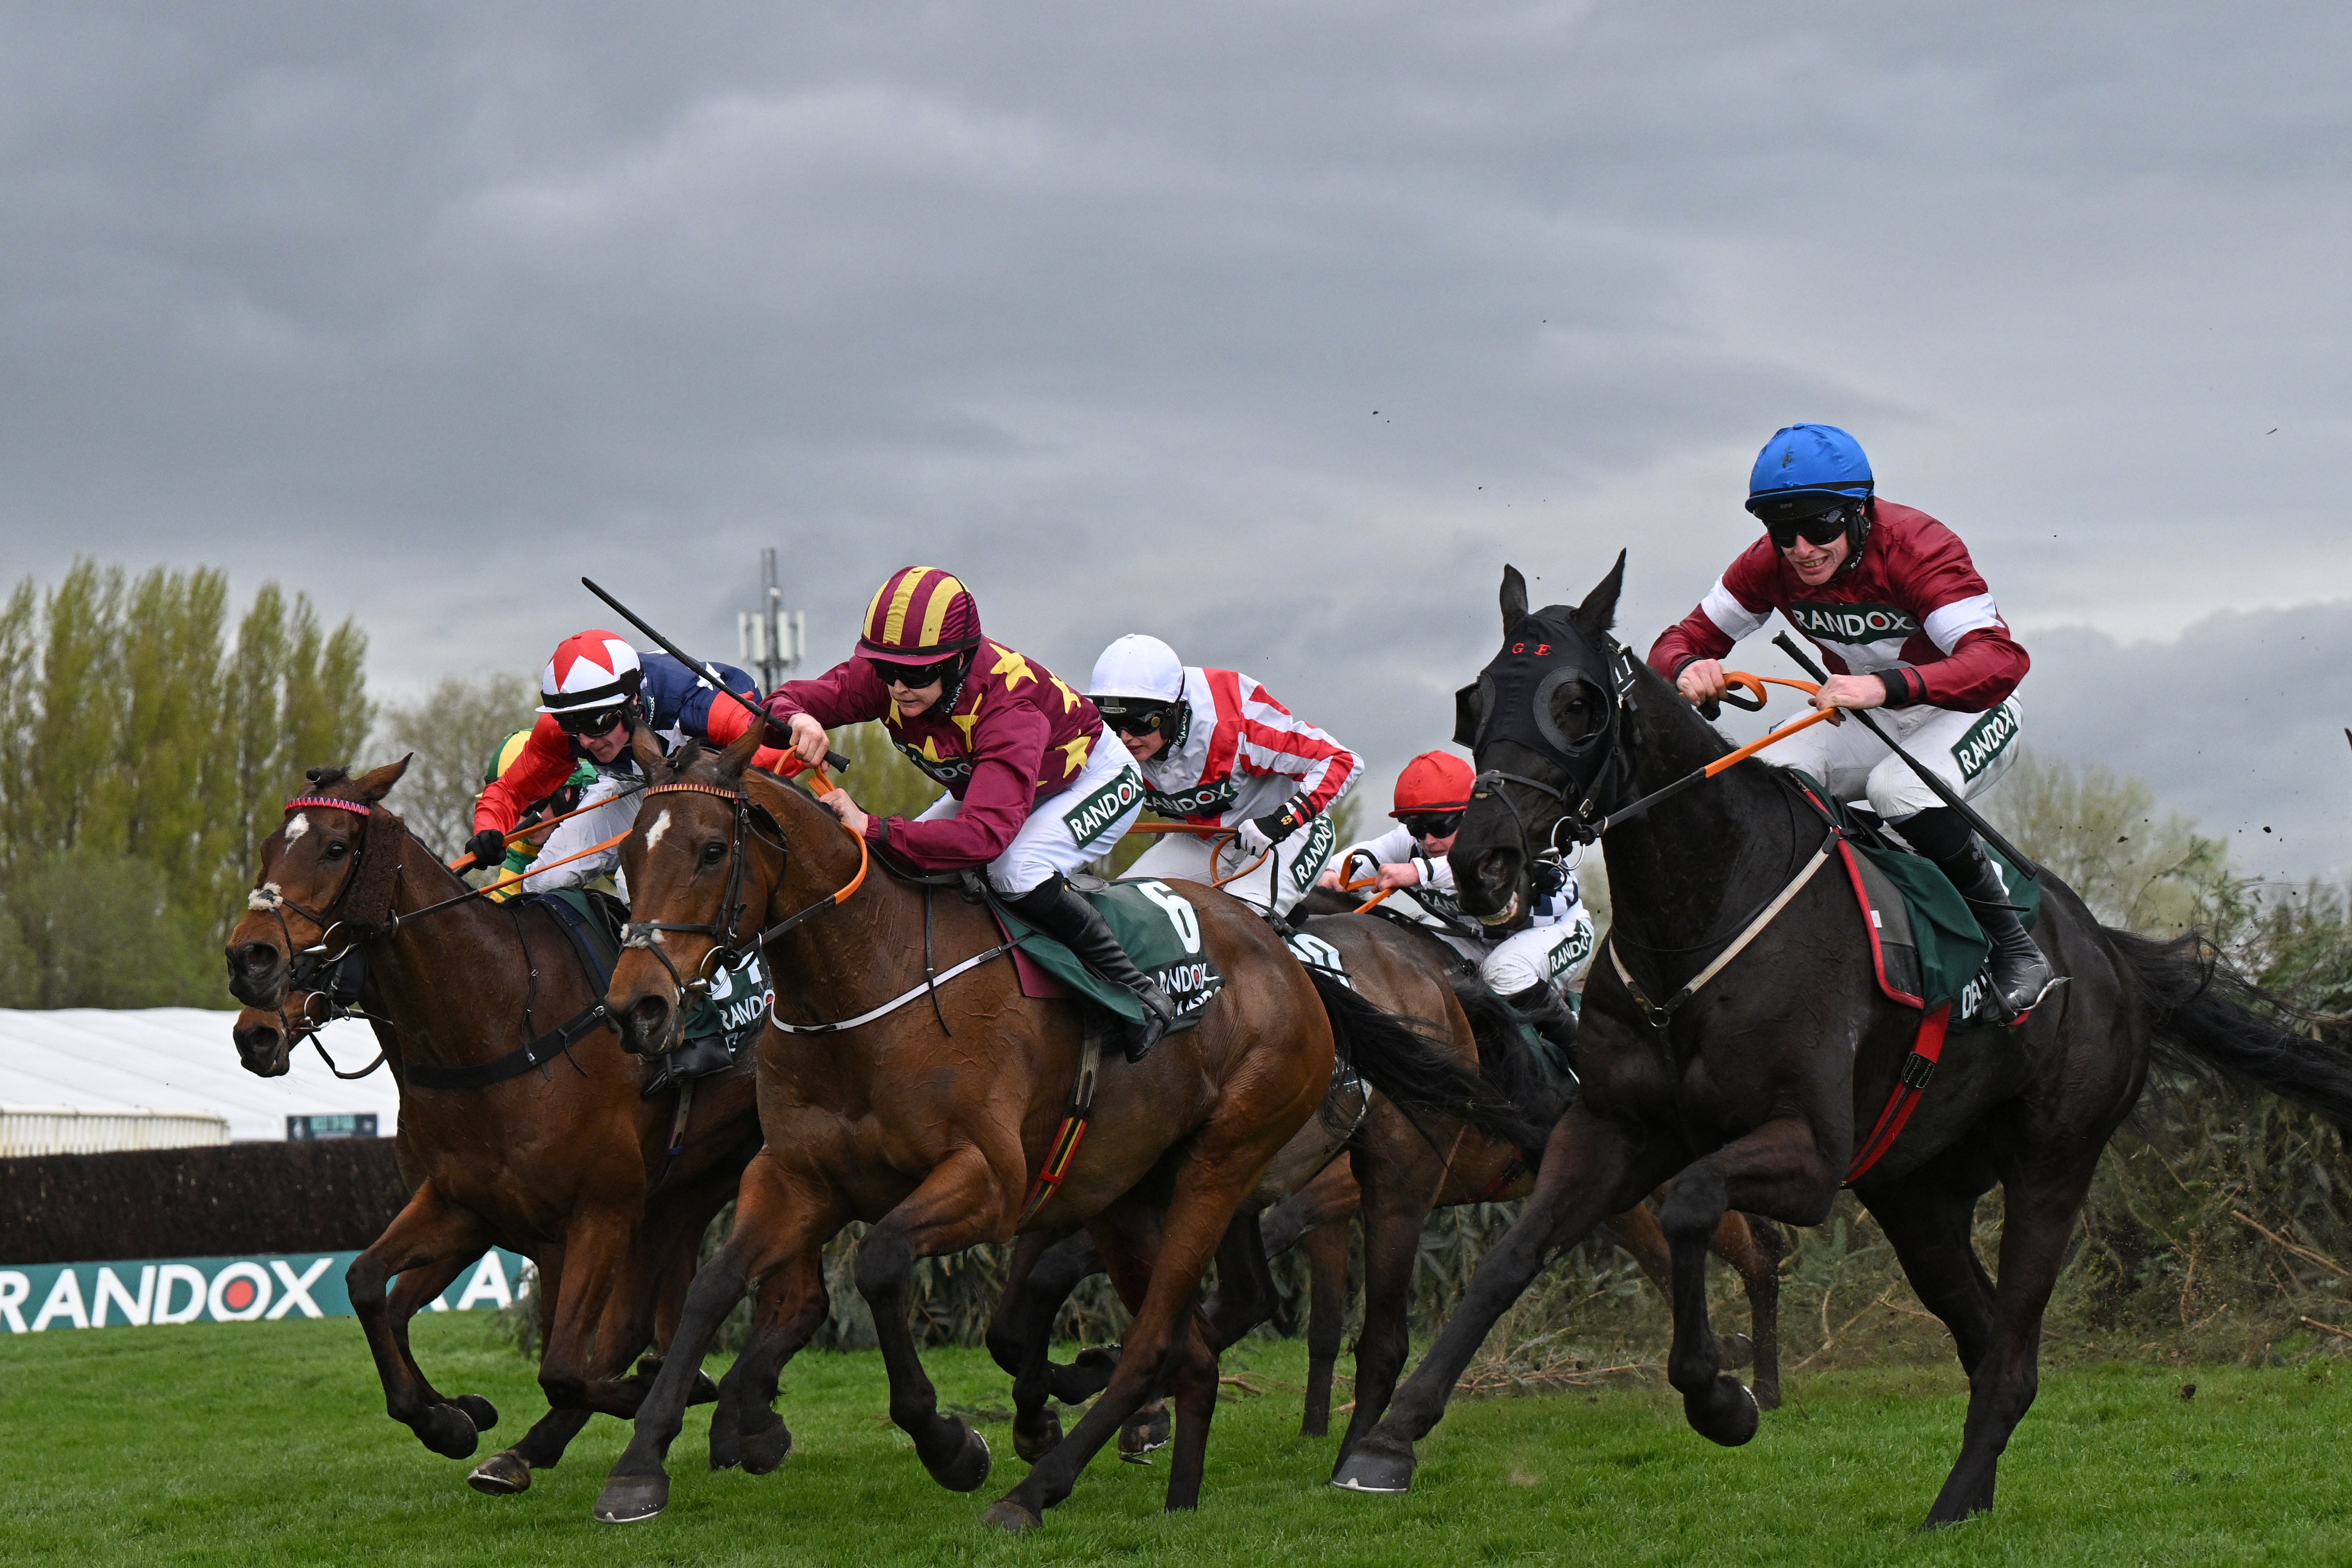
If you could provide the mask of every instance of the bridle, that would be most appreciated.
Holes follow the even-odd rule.
[[[300,795],[289,800],[283,809],[329,808],[354,814],[368,823],[370,831],[360,834],[343,880],[323,908],[314,911],[267,882],[248,894],[248,907],[270,915],[278,924],[289,960],[276,1014],[291,1050],[308,1039],[337,1079],[366,1078],[386,1059],[382,1049],[368,1068],[344,1073],[327,1052],[317,1036],[325,1024],[354,1016],[373,1024],[384,1022],[346,1005],[356,996],[338,995],[335,978],[345,962],[370,935],[388,934],[388,931],[356,934],[338,950],[333,948],[333,937],[349,921],[331,918],[358,884],[374,831],[374,807],[365,803],[321,795]],[[297,992],[326,999],[327,1017],[313,1021],[305,1004],[299,1029],[283,1004],[287,994]],[[310,922],[318,930],[318,942],[307,947],[297,945],[286,917],[288,909]],[[388,913],[391,929],[397,929],[399,916]],[[392,878],[396,883],[403,872],[396,861]]]
[[[1510,813],[1525,852],[1532,847],[1528,816],[1503,786],[1513,785],[1544,795],[1560,809],[1542,844],[1547,852],[1560,853],[1568,847],[1559,842],[1564,829],[1574,845],[1596,843],[1608,824],[1608,804],[1630,789],[1635,764],[1634,655],[1604,633],[1601,640],[1610,711],[1607,725],[1566,746],[1511,736],[1512,742],[1528,750],[1550,753],[1570,775],[1565,785],[1497,768],[1482,767],[1474,780],[1472,799],[1497,798]],[[1472,720],[1465,708],[1474,687],[1457,697],[1466,710],[1458,716],[1455,741],[1481,752],[1495,714],[1483,713]],[[1529,700],[1540,700],[1549,683]]]
[[[748,907],[742,892],[748,864],[747,841],[753,838],[774,848],[781,858],[790,855],[782,826],[767,807],[751,799],[742,784],[726,787],[685,780],[648,786],[644,795],[694,794],[726,799],[731,804],[727,887],[719,909],[712,920],[698,922],[646,921],[630,922],[622,928],[622,947],[648,951],[668,973],[682,999],[707,995],[719,971],[739,967],[747,956],[822,912],[840,906],[861,888],[871,864],[864,836],[852,833],[860,847],[860,865],[855,877],[839,890],[766,928],[739,939],[735,933]],[[689,982],[655,938],[664,932],[705,936],[713,941]]]

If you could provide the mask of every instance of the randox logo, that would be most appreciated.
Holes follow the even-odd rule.
[[[1222,810],[1231,805],[1238,794],[1238,784],[1231,775],[1214,785],[1202,785],[1190,790],[1171,793],[1147,790],[1145,798],[1151,810],[1163,816],[1187,817]]]
[[[1594,932],[1589,921],[1578,920],[1565,938],[1552,948],[1548,960],[1549,973],[1554,978],[1558,978],[1591,955],[1594,950]]]
[[[925,756],[919,748],[899,742],[896,745],[904,755],[929,777],[943,784],[950,784],[971,776],[973,768],[968,760],[947,760],[934,761]]]
[[[1292,863],[1289,874],[1295,887],[1302,893],[1311,888],[1322,870],[1336,843],[1337,830],[1328,816],[1318,816],[1308,825],[1306,840]]]
[[[1895,606],[1881,604],[1833,604],[1799,601],[1789,605],[1786,614],[1801,631],[1816,639],[1854,645],[1908,638],[1921,630],[1918,620]]]
[[[1144,786],[1139,776],[1131,764],[1063,816],[1075,845],[1082,846],[1102,835],[1123,816],[1139,806],[1144,796]]]
[[[1207,961],[1191,960],[1162,966],[1156,970],[1153,978],[1175,1005],[1177,1014],[1181,1016],[1197,1010],[1221,992],[1223,983],[1221,973]]]
[[[1951,753],[1961,771],[1963,780],[1974,780],[1995,762],[2020,731],[2017,713],[2006,701],[1980,717],[1951,748]]]

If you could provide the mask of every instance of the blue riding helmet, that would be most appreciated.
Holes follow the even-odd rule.
[[[1764,521],[1818,514],[1844,500],[1867,500],[1875,485],[1868,460],[1859,443],[1844,430],[1829,425],[1801,424],[1781,428],[1761,449],[1752,472],[1747,509]]]

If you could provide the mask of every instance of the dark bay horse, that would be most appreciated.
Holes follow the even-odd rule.
[[[1675,1338],[1668,1373],[1695,1429],[1720,1444],[1745,1443],[1758,1424],[1749,1392],[1722,1371],[1703,1291],[1706,1246],[1729,1206],[1805,1226],[1825,1219],[1865,1129],[1903,1083],[1921,1016],[1882,996],[1864,922],[1842,874],[1798,882],[1831,832],[1786,772],[1751,759],[1602,834],[1614,901],[1613,945],[1640,997],[1604,954],[1585,994],[1582,1100],[1555,1128],[1527,1212],[1481,1263],[1465,1299],[1381,1422],[1344,1464],[1338,1483],[1363,1490],[1404,1490],[1412,1471],[1412,1442],[1429,1432],[1486,1331],[1550,1257],[1671,1177],[1661,1216],[1671,1251]],[[2161,943],[2101,925],[2063,883],[2044,873],[2036,940],[2066,982],[2015,1028],[1958,1028],[1901,1138],[1853,1186],[1896,1250],[1912,1287],[1951,1331],[1971,1390],[1960,1453],[1925,1523],[1947,1524],[1991,1507],[1999,1456],[2035,1395],[2041,1321],[2102,1151],[2139,1095],[2152,1058],[2217,1070],[2352,1123],[2352,1058],[2250,1012],[2242,983],[2192,941]],[[1469,704],[1480,780],[1451,858],[1466,910],[1500,916],[1524,900],[1530,853],[1728,753],[1728,746],[1669,683],[1611,637],[1623,556],[1583,604],[1529,613],[1523,579],[1507,568],[1502,595],[1505,644]],[[1997,1282],[1969,1242],[1976,1201],[1998,1182],[2006,1194]],[[1760,932],[1707,984],[1654,1023],[1659,1000],[1673,998],[1752,926]]]
[[[249,1068],[281,1072],[291,1040],[278,1016],[299,951],[361,944],[368,958],[362,999],[401,1089],[396,1153],[412,1198],[348,1273],[349,1290],[385,1390],[387,1412],[437,1454],[467,1458],[498,1416],[487,1399],[440,1394],[415,1364],[407,1340],[407,1321],[493,1244],[530,1256],[539,1267],[545,1339],[539,1376],[552,1408],[515,1447],[490,1457],[469,1478],[476,1489],[497,1496],[528,1489],[532,1469],[551,1467],[593,1411],[631,1416],[648,1383],[628,1366],[675,1309],[709,1222],[730,1195],[759,1138],[751,1074],[740,1071],[701,1080],[675,1157],[676,1096],[643,1101],[644,1066],[623,1052],[610,1026],[593,1027],[539,1068],[476,1086],[428,1087],[416,1079],[456,1075],[507,1057],[598,1003],[596,988],[553,916],[535,906],[469,900],[408,921],[427,906],[466,892],[465,886],[381,804],[406,761],[352,779],[337,769],[316,772],[309,796],[339,804],[294,806],[266,844],[254,893],[226,947],[231,989],[252,1011],[240,1016],[237,1045]]]
[[[988,913],[961,898],[866,869],[864,845],[800,788],[747,767],[756,729],[715,757],[645,758],[652,785],[622,853],[640,923],[614,980],[610,1005],[625,1029],[650,1046],[670,1033],[684,976],[700,973],[717,949],[765,941],[777,1002],[757,1052],[764,1147],[744,1173],[731,1236],[693,1281],[676,1341],[595,1510],[609,1522],[651,1517],[667,1504],[665,1457],[680,1426],[688,1379],[724,1314],[756,1283],[755,1339],[722,1385],[720,1420],[773,1399],[780,1366],[814,1333],[826,1308],[819,1249],[850,1220],[867,1220],[855,1276],[874,1316],[890,1385],[889,1410],[934,1479],[957,1491],[982,1486],[992,1463],[986,1444],[962,1420],[940,1412],[908,1327],[907,1283],[915,1258],[1083,1223],[1135,1318],[1116,1372],[1091,1410],[986,1517],[1009,1531],[1030,1528],[1071,1491],[1086,1463],[1163,1384],[1178,1409],[1167,1506],[1195,1507],[1217,1386],[1216,1359],[1195,1301],[1202,1274],[1259,1175],[1324,1098],[1338,1047],[1370,1081],[1430,1112],[1499,1117],[1482,1085],[1425,1037],[1335,983],[1318,984],[1262,918],[1224,895],[1182,884],[1192,942],[1226,982],[1195,1028],[1166,1039],[1140,1064],[1103,1053],[1090,1130],[1055,1184],[1041,1183],[1084,1059],[1087,1024],[1076,1005],[1023,996],[999,933]]]

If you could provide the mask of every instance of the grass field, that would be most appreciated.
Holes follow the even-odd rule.
[[[699,1408],[673,1456],[674,1504],[659,1521],[618,1529],[592,1523],[589,1508],[625,1430],[604,1417],[524,1497],[487,1500],[387,1419],[354,1324],[327,1321],[59,1332],[0,1340],[0,1561],[14,1563],[651,1564],[982,1563],[2352,1563],[2352,1502],[2344,1495],[2342,1436],[2352,1415],[2352,1369],[2156,1368],[2117,1363],[2054,1370],[2006,1460],[1998,1513],[1932,1537],[1913,1535],[1958,1442],[1962,1384],[1949,1368],[1846,1371],[1792,1378],[1790,1402],[1745,1450],[1719,1450],[1686,1431],[1670,1393],[1654,1385],[1459,1404],[1425,1444],[1417,1490],[1406,1499],[1360,1498],[1322,1486],[1332,1447],[1294,1436],[1304,1353],[1297,1342],[1250,1342],[1225,1367],[1268,1393],[1221,1401],[1202,1510],[1173,1518],[1159,1511],[1165,1471],[1100,1459],[1043,1531],[1015,1541],[982,1531],[978,1513],[1023,1471],[999,1420],[1006,1384],[979,1352],[937,1351],[927,1356],[946,1402],[981,1412],[999,1468],[981,1494],[951,1496],[930,1483],[883,1413],[883,1374],[875,1354],[811,1354],[788,1373],[782,1406],[798,1445],[783,1468],[763,1479],[707,1470]],[[540,1410],[525,1363],[486,1342],[479,1320],[425,1317],[416,1321],[417,1352],[442,1388],[486,1394],[502,1411],[495,1438],[510,1443]]]

